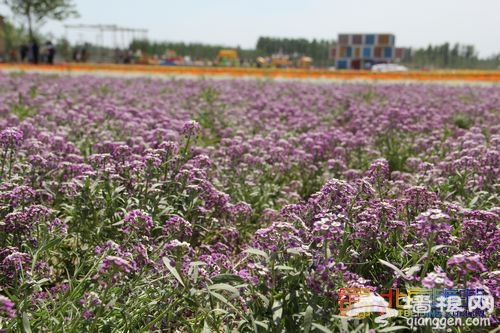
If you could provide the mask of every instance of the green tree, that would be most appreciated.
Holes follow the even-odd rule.
[[[15,49],[25,41],[27,37],[27,32],[22,27],[16,26],[10,22],[6,20],[4,21],[3,30],[0,26],[0,38],[4,38],[6,51],[8,52],[13,49]]]
[[[0,0],[2,2],[9,7],[14,15],[22,17],[26,20],[28,27],[28,34],[31,41],[34,37],[33,29],[42,25],[47,19],[58,20],[60,21],[72,16],[78,16],[75,6],[71,0]]]

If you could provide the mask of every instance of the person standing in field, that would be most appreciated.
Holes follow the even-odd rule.
[[[28,45],[25,44],[27,43],[23,43],[20,47],[20,59],[23,64],[26,60],[28,56],[29,49]]]
[[[56,49],[55,51],[55,47],[50,40],[46,43],[47,51],[47,63],[51,65],[54,64],[54,60]]]
[[[39,50],[40,57],[39,61],[42,63],[46,63],[48,62],[47,57],[48,59],[48,54],[47,43],[43,44],[40,48],[40,52]]]
[[[37,42],[34,38],[29,45],[28,54],[28,61],[33,64],[38,64],[39,56],[39,47]]]

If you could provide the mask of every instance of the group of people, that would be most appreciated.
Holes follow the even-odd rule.
[[[19,51],[20,57],[21,62],[28,62],[33,64],[44,63],[49,64],[53,64],[56,51],[55,47],[50,40],[40,47],[35,39],[28,44],[22,44]]]
[[[129,49],[123,50],[118,49],[120,48],[115,48],[113,58],[114,58],[114,62],[118,64],[130,64],[140,62],[142,58],[142,51],[139,49],[134,52],[134,51]]]

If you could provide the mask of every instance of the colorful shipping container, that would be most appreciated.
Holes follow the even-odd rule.
[[[372,65],[379,63],[385,63],[392,62],[396,59],[401,59],[404,53],[402,48],[395,48],[395,36],[392,34],[340,34],[339,33],[337,46],[331,52],[332,58],[336,59],[336,69],[370,69]]]

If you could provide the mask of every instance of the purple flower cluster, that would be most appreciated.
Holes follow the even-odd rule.
[[[14,148],[18,147],[22,144],[23,140],[23,133],[19,128],[11,127],[12,128],[7,128],[2,130],[0,133],[0,147],[7,148]]]
[[[124,225],[122,231],[127,234],[133,231],[139,233],[137,234],[149,235],[153,226],[153,221],[151,217],[146,213],[140,210],[133,210],[127,214],[123,221]]]
[[[339,214],[325,213],[323,214],[319,214],[315,216],[316,222],[314,222],[312,231],[313,237],[313,242],[326,241],[334,241],[337,245],[340,241],[344,232],[343,228],[346,223],[346,216]]]
[[[420,240],[436,242],[434,244],[448,244],[452,243],[452,237],[451,233],[452,227],[448,222],[450,216],[437,209],[430,209],[418,215],[415,221],[411,226],[415,231],[415,236]]]
[[[187,240],[192,236],[193,232],[192,225],[181,217],[177,216],[173,216],[165,222],[162,230],[164,234],[170,237],[175,238],[181,240]]]
[[[109,284],[118,284],[122,280],[130,273],[131,273],[137,269],[134,265],[135,263],[121,257],[115,256],[106,256],[102,261],[99,267],[98,272],[94,275],[93,279],[98,280],[100,284],[105,286]]]
[[[40,205],[32,205],[19,211],[16,211],[8,214],[4,217],[4,221],[2,225],[0,225],[0,230],[10,233],[29,234],[33,231],[36,223],[42,223],[46,221],[50,214],[50,209],[44,206]]]
[[[426,277],[422,280],[422,286],[429,289],[438,288],[451,289],[454,285],[453,281],[448,278],[445,271],[440,267],[436,266],[433,272],[428,273]]]
[[[197,136],[201,128],[201,127],[199,123],[195,121],[187,121],[183,126],[181,133],[186,136]]]
[[[95,315],[95,310],[98,305],[103,304],[102,303],[98,295],[94,292],[85,292],[83,296],[79,301],[80,304],[83,309],[82,316],[85,320],[87,320],[92,319]]]
[[[8,298],[4,296],[0,295],[0,318],[4,317],[9,318],[14,318],[16,317],[16,313],[15,304]]]
[[[17,248],[9,246],[10,247],[0,248],[0,262],[2,265],[0,269],[0,276],[1,276],[7,279],[6,282],[14,283],[16,277],[23,274],[23,272],[29,272],[30,268],[31,261],[31,257],[28,253],[20,252]]]
[[[482,262],[481,256],[477,254],[458,254],[453,256],[447,261],[447,265],[456,269],[459,275],[464,276],[469,273],[476,274],[480,274],[488,270],[487,269]]]

